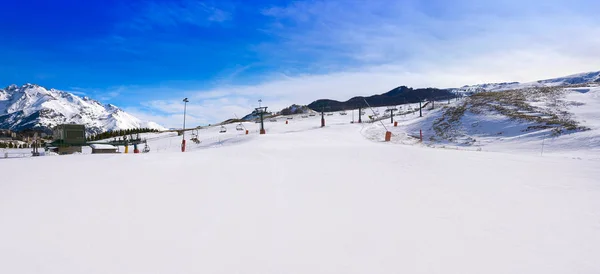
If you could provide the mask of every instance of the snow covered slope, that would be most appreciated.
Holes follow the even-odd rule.
[[[85,124],[90,133],[97,133],[109,130],[139,128],[147,128],[163,129],[163,127],[153,122],[144,122],[113,105],[104,105],[92,99],[53,89],[49,90],[37,85],[27,84],[20,87],[13,85],[0,90],[0,127],[15,130],[20,130],[33,128],[47,130],[59,124],[70,123]]]
[[[257,135],[258,123],[244,123],[250,134],[235,130],[236,125],[226,125],[227,133],[219,133],[220,126],[198,130],[200,144],[191,143],[191,132],[186,133],[189,151],[179,152],[181,137],[174,133],[146,134],[153,151],[147,154],[80,155],[0,160],[0,179],[0,273],[90,274],[111,273],[287,273],[291,274],[420,273],[503,274],[507,273],[580,274],[600,274],[600,194],[598,161],[556,157],[448,150],[381,142],[383,135],[375,131],[381,124],[351,124],[352,112],[345,116],[336,113],[326,117],[327,127],[320,128],[320,117],[295,116],[265,123],[267,135]],[[415,113],[397,117],[404,122],[424,120]],[[69,176],[57,176],[57,170],[68,167]],[[425,110],[424,116],[434,115],[436,111]]]
[[[506,83],[493,83],[463,86],[455,91],[470,92],[495,91],[499,91],[515,89],[520,89],[534,87],[541,87],[548,86],[546,87],[561,86],[594,83],[600,83],[600,71],[590,72],[571,75],[557,78],[525,83],[514,82]]]
[[[438,108],[432,111],[428,110],[427,115],[421,119],[412,119],[401,122],[398,128],[392,128],[392,132],[398,135],[405,134],[418,137],[420,129],[423,131],[425,144],[436,147],[449,147],[465,149],[504,152],[518,154],[538,154],[600,159],[600,85],[592,84],[586,87],[568,88],[551,87],[547,88],[533,88],[490,93],[479,93],[452,103],[448,107],[442,108],[447,102],[438,102]],[[385,129],[372,129],[380,134]]]

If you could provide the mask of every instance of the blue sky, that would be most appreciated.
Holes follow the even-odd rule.
[[[487,82],[510,81],[529,81],[600,69],[600,18],[595,14],[600,8],[597,0],[495,1],[464,0],[452,1],[437,0],[423,1],[354,0],[338,1],[284,1],[280,0],[238,1],[157,0],[137,1],[20,0],[3,2],[0,23],[0,85],[32,83],[86,95],[121,107],[142,119],[152,120],[169,127],[177,127],[181,120],[182,97],[190,97],[190,119],[192,123],[205,124],[248,113],[261,97],[270,108],[278,109],[293,103],[306,104],[318,98],[346,99],[352,96],[381,93],[400,85],[450,87]]]

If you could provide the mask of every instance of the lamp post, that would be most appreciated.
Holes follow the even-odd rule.
[[[182,140],[182,144],[181,148],[182,152],[185,152],[186,141],[185,138],[185,127],[186,111],[186,107],[188,102],[189,102],[188,98],[184,98],[183,100],[184,104],[184,116],[183,123],[182,136],[183,136]]]

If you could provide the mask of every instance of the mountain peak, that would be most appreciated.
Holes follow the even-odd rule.
[[[20,87],[11,84],[6,90],[0,92],[0,128],[6,128],[14,130],[38,129],[50,132],[51,128],[59,124],[74,123],[85,124],[89,133],[97,133],[112,130],[126,129],[146,127],[160,129],[165,129],[154,122],[145,122],[125,112],[116,106],[111,104],[104,105],[99,102],[88,97],[80,97],[71,93],[54,89],[47,89],[35,84],[28,83]]]
[[[31,88],[39,88],[40,86],[36,84],[28,83],[27,83],[23,85],[22,88],[26,88],[24,89]]]
[[[8,91],[14,90],[19,88],[18,87],[16,84],[12,84],[8,86],[4,89]]]

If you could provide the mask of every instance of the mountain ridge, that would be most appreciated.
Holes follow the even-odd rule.
[[[488,83],[473,85],[468,85],[455,89],[455,91],[462,92],[471,92],[494,91],[502,91],[514,89],[519,89],[535,87],[547,87],[573,85],[591,83],[600,83],[600,71],[595,71],[591,72],[585,72],[554,78],[522,83],[520,82]]]
[[[414,89],[406,86],[399,86],[385,93],[368,96],[356,96],[344,101],[340,101],[328,99],[321,99],[314,101],[308,105],[309,108],[316,111],[321,111],[323,107],[327,111],[338,111],[348,109],[353,109],[359,107],[367,107],[366,101],[370,107],[375,107],[397,105],[408,103],[414,103],[422,100],[437,99],[445,99],[454,96],[454,95],[450,89],[426,88]]]
[[[105,104],[86,96],[81,97],[71,93],[55,89],[47,89],[39,85],[28,83],[20,86],[13,84],[0,90],[0,128],[8,129],[16,131],[32,129],[50,133],[52,128],[59,124],[72,123],[85,124],[88,133],[93,134],[113,130],[139,128],[165,129],[156,123],[148,121],[143,121],[112,104]]]

